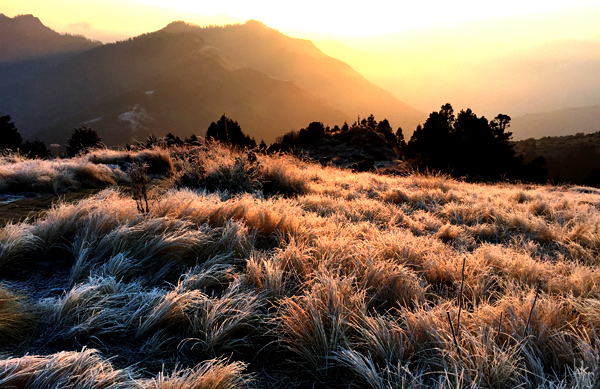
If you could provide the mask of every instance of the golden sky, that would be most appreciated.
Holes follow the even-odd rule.
[[[242,22],[249,19],[256,19],[289,35],[311,39],[319,39],[373,35],[420,28],[440,24],[482,20],[507,16],[532,15],[557,11],[568,8],[599,5],[599,0],[547,0],[543,1],[507,0],[493,2],[477,0],[456,0],[384,1],[380,0],[360,1],[347,0],[343,1],[308,0],[291,2],[277,1],[222,0],[218,1],[159,0],[0,0],[0,12],[10,16],[21,14],[35,14],[48,26],[60,32],[80,33],[89,37],[106,41],[156,30],[174,20],[183,20],[202,25]]]
[[[158,30],[176,19],[202,25],[241,23],[253,18],[290,36],[313,40],[325,53],[346,62],[367,78],[417,108],[429,112],[449,101],[462,108],[469,107],[492,118],[498,112],[519,114],[600,103],[597,82],[600,78],[596,64],[600,62],[600,0],[546,0],[542,1],[516,0],[493,1],[473,0],[354,1],[303,0],[294,2],[234,0],[204,1],[172,0],[0,0],[0,12],[10,17],[20,14],[32,14],[40,18],[45,25],[61,33],[67,32],[106,42],[111,42]]]

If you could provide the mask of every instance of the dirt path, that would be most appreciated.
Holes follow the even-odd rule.
[[[29,217],[35,220],[39,217],[54,204],[59,201],[64,202],[72,202],[84,199],[98,192],[98,189],[89,189],[76,192],[69,192],[58,195],[46,195],[36,198],[19,200],[8,203],[4,203],[0,204],[0,228],[11,222],[19,222],[24,220]]]

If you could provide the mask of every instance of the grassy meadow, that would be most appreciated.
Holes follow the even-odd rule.
[[[210,144],[201,147],[130,151],[98,150],[75,158],[44,161],[6,155],[0,163],[0,191],[58,193],[92,187],[102,191],[76,203],[58,201],[40,216],[0,228],[0,388],[295,388],[318,387],[365,388],[577,388],[600,387],[600,190],[586,187],[515,184],[473,184],[434,174],[389,175],[374,173],[356,173],[286,155],[261,155]],[[140,212],[127,170],[132,163],[147,163],[149,212]]]

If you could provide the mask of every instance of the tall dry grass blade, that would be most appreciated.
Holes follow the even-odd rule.
[[[523,338],[527,337],[528,328],[530,323],[535,306],[540,290],[541,286],[541,281],[537,284],[535,296],[529,313],[526,325],[524,330],[523,337]]]
[[[463,305],[463,289],[464,285],[465,273],[466,257],[463,258],[462,274],[462,278],[460,291],[459,298],[459,308],[457,322],[457,326],[456,330],[459,336],[460,336],[460,325],[461,313]]]
[[[448,311],[447,310],[447,315],[448,321],[450,325],[452,335],[457,351],[458,355],[460,355],[461,354],[459,345],[457,339],[454,327],[450,316],[450,312]]]
[[[496,341],[498,341],[501,331],[502,319],[503,315],[503,311],[501,311],[499,320],[498,324],[498,328],[496,337]]]

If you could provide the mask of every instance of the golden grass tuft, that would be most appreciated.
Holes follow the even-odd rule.
[[[175,389],[186,388],[209,389],[235,389],[245,387],[252,383],[252,376],[243,373],[247,365],[241,362],[233,362],[229,363],[225,360],[219,359],[215,359],[204,362],[194,368],[177,370],[166,376],[162,371],[158,377],[142,385],[144,389]]]
[[[30,328],[34,324],[35,316],[33,309],[23,296],[14,293],[5,288],[4,286],[0,285],[0,343],[4,345],[23,340]]]
[[[96,350],[90,349],[84,349],[80,352],[61,352],[48,356],[28,356],[0,361],[0,386],[8,388],[12,387],[49,388],[107,388],[122,385],[132,384],[129,374],[123,370],[114,370],[110,363],[101,359]]]

